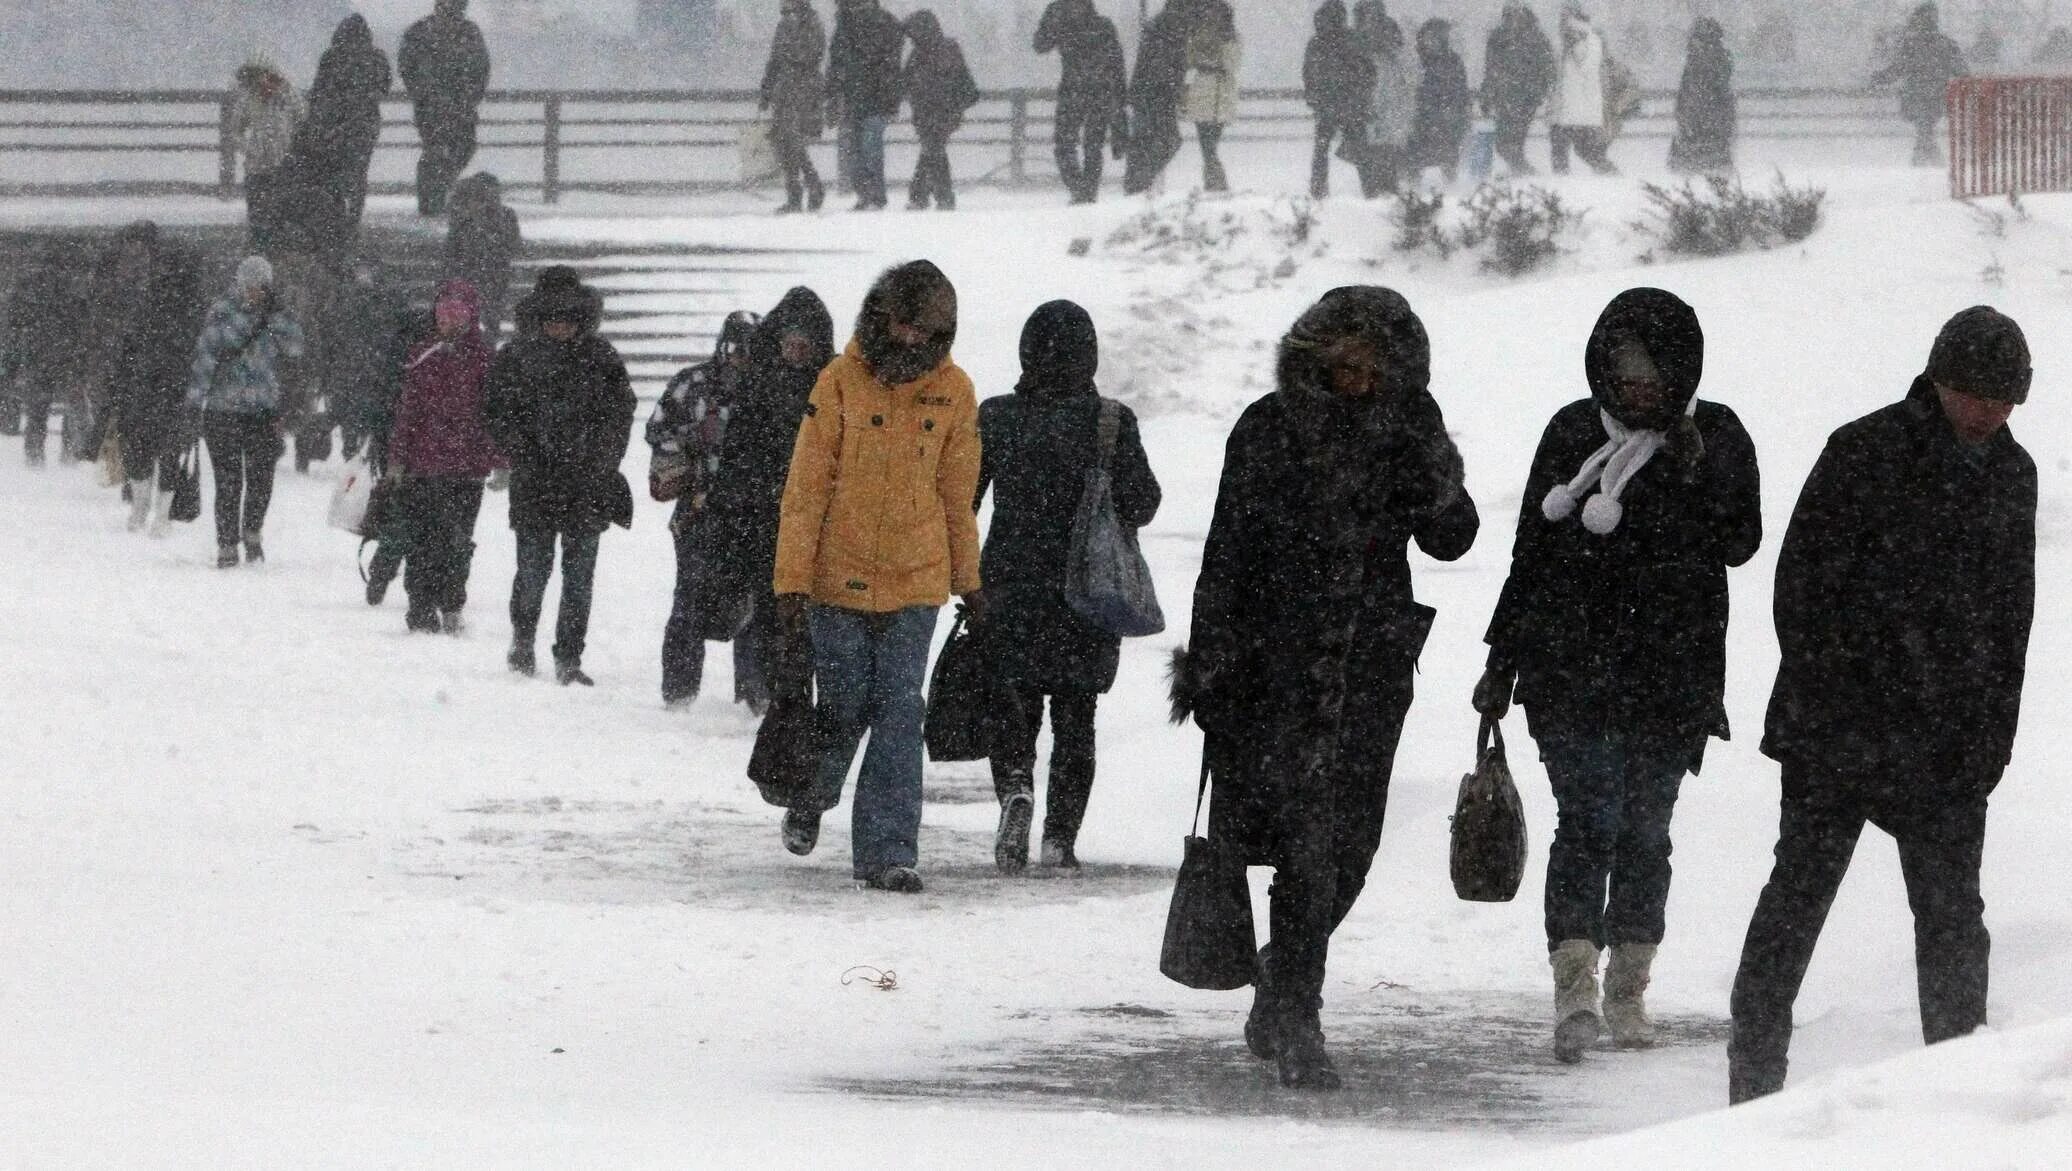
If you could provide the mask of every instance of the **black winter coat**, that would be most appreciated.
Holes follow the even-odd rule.
[[[1459,55],[1449,48],[1419,48],[1422,71],[1417,92],[1414,127],[1411,145],[1413,165],[1455,167],[1460,159],[1462,145],[1469,128],[1471,95],[1464,65]]]
[[[1874,77],[1874,84],[1898,83],[1901,114],[1907,122],[1934,124],[1942,119],[1946,111],[1946,92],[1949,81],[1968,75],[1969,70],[1961,50],[1955,42],[1941,32],[1932,14],[1924,15],[1918,11],[1902,38],[1894,61]]]
[[[980,407],[981,466],[978,495],[993,488],[994,510],[980,564],[989,604],[988,623],[996,666],[1005,678],[1045,693],[1109,691],[1117,674],[1120,640],[1081,618],[1065,601],[1064,588],[1073,527],[1087,473],[1097,462],[1098,424],[1102,401],[1090,384],[1069,390],[1026,389],[985,401]],[[1134,413],[1123,406],[1111,470],[1112,495],[1120,523],[1139,529],[1155,518],[1162,494],[1144,449]]]
[[[375,150],[382,124],[381,101],[391,88],[393,78],[388,58],[375,46],[365,18],[355,14],[344,19],[321,58],[308,97],[308,114],[298,130],[294,150],[308,157],[321,168],[364,184],[366,164]]]
[[[827,51],[827,35],[817,14],[807,7],[796,14],[787,9],[777,28],[759,90],[760,101],[768,110],[773,123],[781,132],[812,142],[822,133],[825,96],[822,61]]]
[[[120,320],[108,395],[121,429],[136,435],[147,431],[167,438],[179,425],[197,336],[201,331],[208,300],[203,296],[199,257],[183,245],[160,239],[156,244],[145,286],[134,291],[134,308]]]
[[[1186,15],[1179,4],[1170,0],[1145,28],[1140,39],[1134,71],[1130,79],[1129,102],[1133,116],[1133,136],[1142,137],[1147,126],[1177,125],[1184,87],[1186,70],[1186,44],[1189,31]]]
[[[1773,758],[1885,783],[1924,800],[1967,799],[1995,784],[2010,758],[2016,733],[2034,605],[2037,474],[2033,459],[2004,428],[1975,457],[1964,451],[1943,416],[1933,386],[1923,377],[1905,399],[1835,431],[1799,497],[1780,555],[1773,603],[1781,661],[1769,708],[1763,752]]]
[[[614,523],[630,524],[630,489],[619,469],[630,444],[636,403],[625,365],[612,344],[596,334],[597,319],[594,313],[571,343],[556,342],[542,333],[530,298],[519,306],[519,336],[499,352],[492,366],[485,394],[484,415],[492,439],[511,462],[510,525],[515,530],[581,535],[601,533]]]
[[[1126,57],[1114,23],[1094,10],[1089,0],[1054,0],[1043,13],[1033,40],[1034,52],[1043,54],[1055,51],[1061,54],[1061,71],[1056,107],[1060,119],[1076,115],[1111,124],[1123,113],[1128,86]]]
[[[1527,14],[1519,18],[1507,18],[1491,33],[1486,42],[1485,75],[1480,95],[1482,107],[1487,116],[1504,121],[1523,121],[1530,118],[1546,100],[1555,79],[1555,61],[1552,46],[1536,19]]]
[[[1320,11],[1317,30],[1306,47],[1303,65],[1304,100],[1318,117],[1342,126],[1365,124],[1370,114],[1377,69],[1373,56],[1365,52],[1344,19],[1341,7],[1336,24],[1328,24]]]
[[[483,325],[493,339],[499,332],[508,309],[512,266],[522,248],[521,228],[516,214],[502,202],[501,185],[494,176],[484,173],[463,178],[454,188],[449,203],[444,269],[447,277],[465,279],[476,286],[483,305]]]
[[[1686,170],[1716,170],[1730,167],[1737,122],[1737,102],[1733,87],[1734,61],[1715,25],[1711,34],[1693,35],[1676,100],[1675,113],[1677,129],[1671,148],[1671,166]]]
[[[961,127],[965,114],[980,99],[980,91],[969,69],[960,46],[950,37],[937,35],[917,42],[899,78],[900,95],[910,104],[915,131],[923,137],[949,136]]]
[[[907,36],[899,20],[877,4],[876,0],[864,0],[864,4],[842,6],[838,13],[830,43],[827,79],[830,102],[838,101],[846,118],[896,117],[901,103],[902,56]]]
[[[404,87],[417,106],[439,111],[471,111],[483,101],[492,69],[486,43],[479,28],[473,21],[432,15],[410,25],[399,46],[398,67]]]

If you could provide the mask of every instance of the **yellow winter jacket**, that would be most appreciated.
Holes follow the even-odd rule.
[[[866,613],[887,613],[914,606],[938,606],[980,588],[978,527],[973,505],[980,465],[976,395],[969,377],[950,360],[916,382],[891,388],[874,379],[854,341],[819,377],[798,436],[782,501],[774,586],[776,594],[806,594],[819,604]]]

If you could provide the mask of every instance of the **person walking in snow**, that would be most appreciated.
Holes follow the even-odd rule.
[[[1967,1035],[1986,1024],[1989,951],[1980,879],[1989,801],[2010,761],[2018,724],[2035,600],[2037,466],[2005,424],[2033,381],[2029,349],[2019,324],[1992,309],[1974,306],[1945,324],[1905,398],[1835,431],[1800,494],[1779,558],[1773,607],[1781,659],[1761,749],[1782,766],[1782,806],[1774,866],[1750,923],[1732,993],[1729,1096],[1736,1103],[1781,1090],[1785,1078],[1795,1002],[1823,925],[1867,822],[1895,837],[1913,916],[1921,1030],[1929,1044]]]
[[[1343,0],[1325,0],[1314,15],[1315,28],[1304,54],[1303,75],[1305,101],[1315,116],[1315,137],[1312,158],[1310,193],[1314,199],[1329,198],[1330,157],[1335,143],[1342,154],[1355,156],[1365,148],[1371,95],[1375,82],[1375,62],[1357,44]]]
[[[155,223],[142,220],[123,229],[116,238],[109,265],[111,294],[122,304],[108,394],[130,496],[129,532],[148,529],[155,538],[169,534],[172,496],[179,483],[179,463],[192,439],[183,405],[194,344],[204,308],[198,259],[188,247],[164,238]]]
[[[1572,149],[1600,176],[1617,173],[1608,156],[1606,81],[1606,52],[1603,38],[1580,4],[1571,0],[1563,6],[1559,27],[1561,49],[1558,56],[1556,82],[1549,108],[1551,162],[1555,174],[1568,174]]]
[[[1238,117],[1239,71],[1242,61],[1242,47],[1235,24],[1235,15],[1227,0],[1198,0],[1185,48],[1186,74],[1181,115],[1195,124],[1203,162],[1203,190],[1212,193],[1228,192],[1230,185],[1218,150],[1226,127]]]
[[[308,99],[308,115],[299,127],[293,148],[314,169],[326,194],[337,204],[351,235],[356,236],[366,202],[369,171],[382,128],[381,102],[393,83],[389,60],[375,45],[366,19],[356,13],[344,18],[320,60]]]
[[[1457,451],[1430,390],[1430,345],[1421,322],[1399,293],[1357,286],[1331,291],[1300,318],[1280,345],[1276,390],[1247,409],[1231,434],[1195,596],[1190,647],[1174,665],[1174,712],[1203,728],[1214,789],[1208,833],[1254,865],[1273,865],[1269,943],[1261,952],[1245,1039],[1255,1056],[1276,1062],[1281,1085],[1305,1090],[1335,1090],[1341,1082],[1327,1051],[1320,1018],[1328,940],[1359,898],[1380,840],[1393,761],[1433,611],[1413,600],[1407,550],[1412,542],[1435,559],[1455,561],[1470,549],[1480,525]]]
[[[1935,133],[1946,112],[1946,93],[1950,81],[1969,75],[1969,69],[1959,45],[1940,30],[1939,11],[1935,3],[1923,3],[1913,11],[1892,62],[1872,76],[1873,86],[1898,84],[1901,117],[1917,131],[1911,161],[1917,167],[1934,167],[1942,164],[1942,153]]]
[[[783,0],[780,17],[759,89],[759,107],[770,119],[772,140],[783,175],[787,198],[779,213],[821,210],[826,191],[807,148],[821,137],[826,90],[821,63],[827,51],[827,34],[810,0]]]
[[[783,499],[773,586],[786,639],[798,646],[810,635],[825,748],[817,783],[784,815],[783,843],[793,854],[808,855],[816,847],[823,813],[837,805],[859,745],[870,736],[853,803],[853,877],[873,889],[915,894],[923,888],[917,866],[923,771],[923,681],[939,609],[955,594],[979,624],[985,621],[974,501],[980,466],[976,397],[970,380],[950,357],[958,328],[956,289],[934,264],[916,260],[885,272],[865,299],[852,343],[819,377],[796,443]]]
[[[479,172],[456,183],[450,199],[444,263],[447,277],[468,281],[479,290],[482,307],[481,323],[487,341],[494,347],[501,336],[503,318],[508,307],[512,265],[524,246],[517,214],[504,204],[500,179],[493,173]]]
[[[1430,19],[1420,26],[1417,36],[1417,50],[1420,64],[1414,129],[1410,149],[1410,166],[1415,175],[1432,166],[1440,169],[1449,187],[1458,177],[1461,150],[1469,128],[1471,96],[1464,64],[1450,42],[1452,25],[1443,19]]]
[[[309,111],[303,97],[270,58],[256,53],[236,73],[236,88],[226,127],[229,140],[242,160],[250,246],[255,253],[270,254],[275,247],[280,214],[277,209],[277,173],[290,154],[296,133]]]
[[[1668,159],[1673,170],[1724,175],[1733,171],[1733,148],[1736,131],[1737,107],[1733,84],[1734,60],[1725,43],[1725,31],[1717,21],[1704,17],[1694,23],[1675,106],[1676,130]]]
[[[593,686],[581,665],[586,648],[596,563],[602,534],[614,524],[629,528],[633,517],[630,488],[619,469],[630,443],[636,400],[623,360],[611,343],[599,335],[603,301],[570,267],[556,265],[541,272],[532,291],[518,306],[518,336],[498,353],[490,369],[484,412],[492,442],[511,464],[509,522],[515,534],[517,563],[510,605],[513,638],[506,662],[513,672],[529,676],[536,671],[535,639],[559,544],[562,581],[553,653],[557,683]]]
[[[645,427],[645,439],[652,452],[650,490],[656,500],[674,499],[676,506],[670,525],[677,559],[674,598],[662,641],[662,698],[671,707],[687,706],[700,692],[707,640],[736,641],[745,620],[750,595],[748,583],[724,557],[724,519],[712,506],[730,426],[746,394],[751,340],[760,321],[754,313],[739,310],[724,320],[713,358],[680,371],[666,387]],[[737,682],[747,655],[746,644],[735,641],[735,658]]]
[[[908,210],[926,210],[931,204],[939,210],[955,210],[956,203],[948,147],[950,137],[960,128],[967,111],[979,101],[980,93],[957,42],[944,34],[934,13],[924,9],[908,17],[903,27],[914,44],[899,81],[901,96],[910,104],[920,152],[909,191]]]
[[[491,71],[490,57],[480,28],[466,17],[468,0],[435,0],[433,14],[409,26],[398,49],[398,72],[414,107],[414,122],[423,148],[415,177],[420,215],[443,215],[450,189],[476,153],[480,105],[486,94]]]
[[[273,490],[275,468],[284,451],[281,362],[302,356],[304,342],[300,325],[275,294],[273,267],[263,256],[247,256],[237,268],[232,293],[211,305],[194,350],[185,405],[198,412],[212,468],[219,569],[239,566],[240,545],[245,563],[263,562],[262,532]]]
[[[487,434],[484,418],[485,388],[493,356],[480,328],[480,293],[466,281],[448,280],[438,288],[433,307],[434,335],[412,346],[404,362],[403,387],[387,452],[386,475],[398,486],[392,502],[408,551],[406,627],[413,632],[458,634],[461,629],[474,548],[473,535],[482,504],[485,479],[506,464]]]
[[[1062,62],[1054,116],[1054,151],[1059,173],[1073,204],[1090,204],[1097,201],[1104,167],[1104,151],[1112,140],[1119,158],[1126,154],[1129,132],[1126,104],[1128,86],[1127,63],[1115,24],[1096,10],[1091,0],[1053,0],[1043,12],[1032,44],[1037,55],[1058,51]]]
[[[1473,695],[1474,708],[1490,720],[1503,719],[1514,700],[1524,707],[1560,811],[1546,871],[1545,926],[1555,985],[1555,1054],[1562,1062],[1577,1062],[1606,1024],[1620,1047],[1648,1046],[1654,1039],[1643,996],[1664,928],[1670,882],[1671,820],[1683,776],[1700,768],[1707,739],[1729,735],[1724,704],[1729,568],[1747,563],[1762,540],[1758,469],[1752,441],[1730,407],[1697,399],[1705,342],[1694,310],[1658,288],[1620,293],[1605,309],[1584,350],[1590,396],[1562,408],[1547,425],[1527,478],[1509,575],[1488,631],[1489,664]],[[1600,999],[1597,968],[1604,950],[1611,952]]]
[[[1129,84],[1130,131],[1124,192],[1133,195],[1147,193],[1155,186],[1181,147],[1180,115],[1188,70],[1187,57],[1197,0],[1166,0],[1165,6],[1145,26],[1139,39],[1136,60]]]
[[[855,211],[883,210],[887,205],[884,141],[887,128],[901,106],[902,53],[907,35],[899,19],[883,9],[877,0],[838,0],[836,25],[828,48],[827,95],[829,118],[837,125],[848,164],[847,175],[858,196]]]
[[[1486,45],[1484,81],[1479,96],[1483,113],[1495,123],[1495,151],[1512,176],[1530,176],[1536,172],[1525,159],[1525,145],[1533,119],[1546,102],[1555,80],[1554,52],[1532,9],[1524,3],[1513,0],[1505,5],[1498,27],[1491,32]]]
[[[1098,394],[1099,339],[1086,310],[1066,300],[1040,306],[1024,326],[1020,342],[1022,377],[1013,394],[988,399],[980,408],[981,462],[978,499],[992,489],[995,510],[980,562],[989,604],[987,637],[992,661],[1016,707],[1017,742],[995,749],[990,766],[1002,810],[994,853],[999,870],[1011,873],[1025,869],[1034,807],[1034,763],[1047,697],[1053,733],[1046,811],[1039,860],[1047,868],[1078,869],[1076,845],[1095,777],[1095,715],[1100,695],[1113,688],[1121,640],[1087,621],[1067,605],[1066,572],[1080,497],[1088,472],[1106,463],[1118,521],[1136,530],[1154,519],[1162,497],[1131,410]]]
[[[1400,26],[1387,13],[1383,0],[1361,0],[1354,8],[1355,36],[1375,63],[1375,83],[1368,120],[1368,142],[1363,153],[1363,188],[1368,197],[1396,191],[1407,162],[1415,130],[1416,98],[1419,87],[1419,60],[1408,45]]]

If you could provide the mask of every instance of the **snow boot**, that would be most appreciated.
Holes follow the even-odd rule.
[[[1055,841],[1047,838],[1041,844],[1039,865],[1045,868],[1076,871],[1081,869],[1073,844]]]
[[[788,809],[782,821],[781,834],[783,843],[787,851],[797,856],[808,856],[816,849],[821,823],[821,813],[817,811]]]
[[[1278,1080],[1283,1087],[1316,1092],[1331,1092],[1341,1088],[1342,1081],[1328,1053],[1320,1022],[1320,998],[1311,997],[1303,1004],[1283,1004],[1275,1046]]]
[[[1658,946],[1646,944],[1613,944],[1603,983],[1603,1020],[1616,1046],[1624,1049],[1647,1048],[1655,1044],[1656,1037],[1654,1025],[1646,1010],[1643,995],[1650,983],[1651,967]]]
[[[260,536],[256,531],[245,534],[243,541],[244,556],[247,563],[256,564],[263,562],[265,558]]]
[[[151,518],[149,524],[149,536],[155,539],[164,539],[170,535],[172,522],[170,514],[172,505],[172,492],[160,492],[153,505]]]
[[[144,530],[150,517],[153,501],[153,481],[146,479],[129,482],[129,493],[130,511],[127,523],[127,531],[134,533]]]
[[[1599,949],[1589,940],[1566,940],[1560,942],[1550,957],[1555,981],[1555,1055],[1560,1062],[1572,1064],[1579,1062],[1585,1049],[1597,1040],[1601,1030],[1598,975]]]
[[[1275,998],[1272,971],[1271,942],[1259,951],[1255,962],[1254,999],[1244,1026],[1243,1035],[1248,1050],[1258,1059],[1270,1061],[1277,1057],[1280,1008]]]
[[[218,551],[217,568],[222,569],[235,568],[239,566],[240,560],[238,546],[234,544],[219,544]]]
[[[1013,792],[1002,803],[996,835],[995,856],[996,866],[1000,872],[1009,874],[1018,873],[1026,869],[1028,861],[1029,834],[1033,819],[1033,796],[1025,786]]]
[[[1728,1045],[1729,1073],[1729,1105],[1738,1105],[1780,1092],[1784,1088],[1788,1063],[1784,1046],[1773,1042],[1755,1043],[1750,1040],[1753,1031],[1745,1023],[1737,1021]],[[1788,1041],[1789,1025],[1783,1035]],[[1775,1031],[1764,1031],[1771,1036]]]
[[[875,871],[864,880],[867,887],[874,890],[906,894],[917,894],[923,892],[924,886],[921,876],[911,867],[893,865],[883,867]]]
[[[439,626],[442,633],[452,636],[458,636],[465,632],[465,624],[461,610],[446,610],[439,613]]]
[[[514,639],[507,655],[507,664],[510,670],[518,674],[530,677],[536,674],[536,658],[533,646],[529,640]]]
[[[594,680],[582,671],[579,663],[573,660],[556,660],[556,682],[563,686],[578,685],[586,687],[595,687]]]

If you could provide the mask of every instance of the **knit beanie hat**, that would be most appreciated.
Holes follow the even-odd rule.
[[[1987,306],[1973,306],[1948,320],[1934,342],[1925,374],[1932,382],[1987,399],[2018,404],[2026,402],[2032,379],[2031,357],[2024,334],[2017,322]]]
[[[237,267],[234,280],[236,290],[241,293],[248,293],[272,287],[275,276],[273,266],[264,256],[254,255],[245,258]]]

